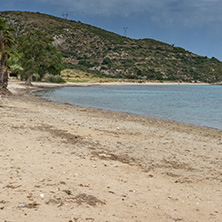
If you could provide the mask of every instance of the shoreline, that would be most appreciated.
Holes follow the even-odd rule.
[[[80,86],[84,86],[103,85],[212,85],[208,83],[199,82],[201,83],[178,82],[147,82],[143,83],[129,82],[100,82],[96,83],[84,82],[74,82],[58,83],[40,82],[32,82],[34,88],[35,87],[57,87],[65,87],[69,86],[71,87]],[[9,87],[10,89],[10,85],[17,84],[15,85],[20,85],[25,87],[29,87],[25,85],[24,81],[14,80],[10,80],[9,83]]]
[[[34,89],[30,91],[33,91],[31,92],[41,91],[41,89],[53,88],[68,87],[80,87],[97,86],[102,85],[100,86],[109,85],[179,85],[176,83],[170,83],[172,84],[164,83],[165,84],[159,83],[154,83],[140,84],[135,83],[135,84],[128,83],[124,84],[114,83],[115,84],[109,83],[104,83],[100,84],[94,83],[86,84],[88,83],[72,84],[68,83],[64,85],[65,84],[59,85],[61,84],[45,83],[36,83],[33,85]],[[210,126],[208,126],[202,125],[204,126],[194,124],[192,123],[188,123],[181,121],[174,120],[170,120],[162,118],[154,117],[143,115],[128,112],[124,112],[106,109],[89,107],[85,106],[77,105],[70,103],[65,103],[70,105],[84,108],[89,108],[101,110],[111,111],[120,113],[124,113],[130,115],[134,115],[138,116],[151,118],[154,119],[167,121],[172,122],[185,124],[198,127],[205,128],[213,129],[222,131],[222,129]],[[180,85],[208,85],[210,84],[200,83],[183,83]],[[44,99],[46,99],[40,96],[39,96],[40,98]],[[58,103],[64,103],[62,102],[56,102]],[[54,102],[53,100],[48,100]]]
[[[196,126],[124,113],[81,107],[45,100],[29,93],[33,88],[9,83],[14,95],[0,98],[1,111],[0,126],[0,153],[1,157],[0,188],[2,192],[0,203],[0,219],[10,221],[26,222],[51,221],[55,222],[66,221],[107,221],[111,222],[124,221],[134,222],[139,221],[145,222],[150,221],[220,221],[222,217],[222,186],[222,137],[221,130]]]
[[[164,83],[158,82],[147,82],[143,83],[127,82],[110,82],[94,83],[82,82],[77,83],[73,82],[61,83],[63,84],[41,82],[37,82],[33,83],[37,86],[44,87],[58,86],[59,87],[69,86],[71,87],[78,86],[86,86],[103,85],[211,85],[207,83],[197,83],[179,82],[162,82]]]

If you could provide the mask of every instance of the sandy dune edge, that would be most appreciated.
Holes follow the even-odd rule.
[[[10,89],[14,92],[13,96],[0,98],[0,155],[1,159],[0,164],[1,169],[0,176],[0,221],[35,222],[44,221],[51,222],[97,221],[101,222],[136,221],[222,221],[222,131],[167,121],[107,111],[72,106],[68,104],[58,104],[40,99],[28,93],[25,87],[11,82]]]

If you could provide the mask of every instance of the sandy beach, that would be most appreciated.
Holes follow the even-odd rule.
[[[208,128],[128,114],[74,106],[52,102],[39,98],[29,92],[37,87],[26,87],[15,82],[11,82],[9,88],[14,95],[0,97],[0,193],[0,221],[7,222],[111,222],[172,222],[176,221],[191,222],[217,222],[222,220],[222,130]],[[33,84],[38,87],[43,84]]]

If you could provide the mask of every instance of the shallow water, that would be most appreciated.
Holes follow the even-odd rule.
[[[113,86],[108,86],[73,87],[67,87],[55,88],[38,92],[37,95],[58,102],[65,102],[81,106],[90,107],[129,113],[158,118],[177,121],[194,124],[200,126],[204,126],[222,129],[222,86],[190,85],[131,85]]]

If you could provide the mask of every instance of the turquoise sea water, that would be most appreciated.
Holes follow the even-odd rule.
[[[37,95],[44,97],[44,98],[58,102],[65,102],[80,106],[98,108],[141,115],[146,116],[194,124],[194,125],[211,127],[215,128],[222,129],[222,86],[188,85],[131,85],[113,86],[71,87],[54,88],[49,90],[45,90],[37,92]]]

